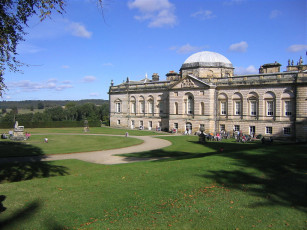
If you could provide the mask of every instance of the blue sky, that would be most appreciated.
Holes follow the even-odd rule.
[[[289,58],[296,63],[301,55],[306,64],[307,38],[307,13],[306,0],[171,0],[105,0],[103,14],[97,7],[95,0],[70,0],[66,6],[66,13],[62,15],[53,14],[52,18],[40,23],[39,18],[32,18],[27,29],[28,34],[23,42],[18,46],[19,60],[28,65],[22,67],[23,73],[15,73],[7,72],[4,77],[8,90],[4,92],[2,100],[69,100],[92,99],[108,99],[108,90],[112,79],[115,84],[120,84],[128,77],[132,80],[141,80],[147,72],[149,77],[154,73],[158,73],[161,80],[165,79],[165,74],[171,70],[179,71],[182,64],[193,53],[201,51],[211,51],[220,53],[229,59],[235,68],[235,74],[248,74],[257,73],[260,65],[277,61],[282,64],[282,71],[284,71]]]

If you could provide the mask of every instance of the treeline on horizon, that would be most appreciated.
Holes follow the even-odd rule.
[[[20,123],[18,124],[29,127],[69,127],[82,126],[82,125],[86,119],[90,124],[95,124],[95,126],[99,126],[103,123],[108,125],[109,117],[109,105],[108,101],[104,101],[98,105],[93,103],[77,103],[77,101],[65,101],[68,102],[64,105],[54,105],[49,107],[38,108],[38,111],[30,109],[28,113],[18,113],[18,106],[12,107],[9,112],[4,108],[1,109],[0,122],[0,128],[7,128],[11,127],[17,121]],[[45,101],[37,101],[37,103],[43,102]]]
[[[40,109],[58,106],[64,106],[69,103],[72,102],[76,104],[76,105],[80,105],[88,103],[92,103],[96,105],[102,105],[109,102],[107,101],[109,100],[95,99],[84,99],[82,100],[34,100],[14,101],[1,101],[0,104],[0,109],[14,109],[12,108],[16,107],[19,109]]]

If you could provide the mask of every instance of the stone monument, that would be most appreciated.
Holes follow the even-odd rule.
[[[89,130],[88,121],[86,120],[84,120],[84,132],[89,132]]]
[[[18,121],[16,121],[14,127],[13,136],[10,138],[13,140],[21,141],[22,140],[26,140],[26,138],[24,134],[24,126],[20,126],[18,125]]]

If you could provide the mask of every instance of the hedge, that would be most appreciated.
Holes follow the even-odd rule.
[[[20,126],[24,126],[26,128],[57,128],[76,127],[83,127],[84,125],[84,121],[51,121],[49,122],[25,122],[19,123]],[[5,129],[13,129],[15,123],[9,122],[0,122],[0,128]],[[101,122],[99,121],[88,121],[89,128],[90,127],[99,127],[101,126]]]

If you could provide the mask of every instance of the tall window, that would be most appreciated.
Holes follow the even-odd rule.
[[[140,101],[140,113],[145,114],[145,101]]]
[[[148,124],[149,128],[152,128],[152,121],[149,121]]]
[[[200,114],[203,115],[204,115],[204,102],[201,102],[200,107]]]
[[[174,111],[177,116],[178,113],[178,104],[179,103],[175,102],[174,107]]]
[[[234,131],[240,131],[240,125],[234,125]]]
[[[286,101],[285,100],[284,105],[285,116],[291,116],[292,114],[292,108],[291,101]]]
[[[255,101],[250,101],[250,115],[252,116],[256,116],[257,114],[257,102]]]
[[[272,101],[267,101],[267,116],[274,116],[274,102]]]
[[[225,131],[225,124],[220,124],[220,131]]]
[[[187,114],[193,114],[194,112],[194,101],[192,96],[189,96],[188,99],[187,110]]]
[[[235,115],[241,115],[241,102],[239,101],[235,101]]]
[[[131,101],[131,113],[136,113],[136,105],[135,101]]]
[[[153,114],[154,112],[154,105],[153,100],[149,100],[148,103],[148,112],[149,114]]]
[[[121,102],[116,102],[116,112],[119,113],[121,112]]]
[[[163,109],[164,105],[163,107],[163,103],[164,102],[160,101],[159,106],[160,113],[163,113]]]
[[[226,106],[226,102],[225,101],[221,101],[220,104],[220,114],[222,115],[226,115],[227,113]]]

